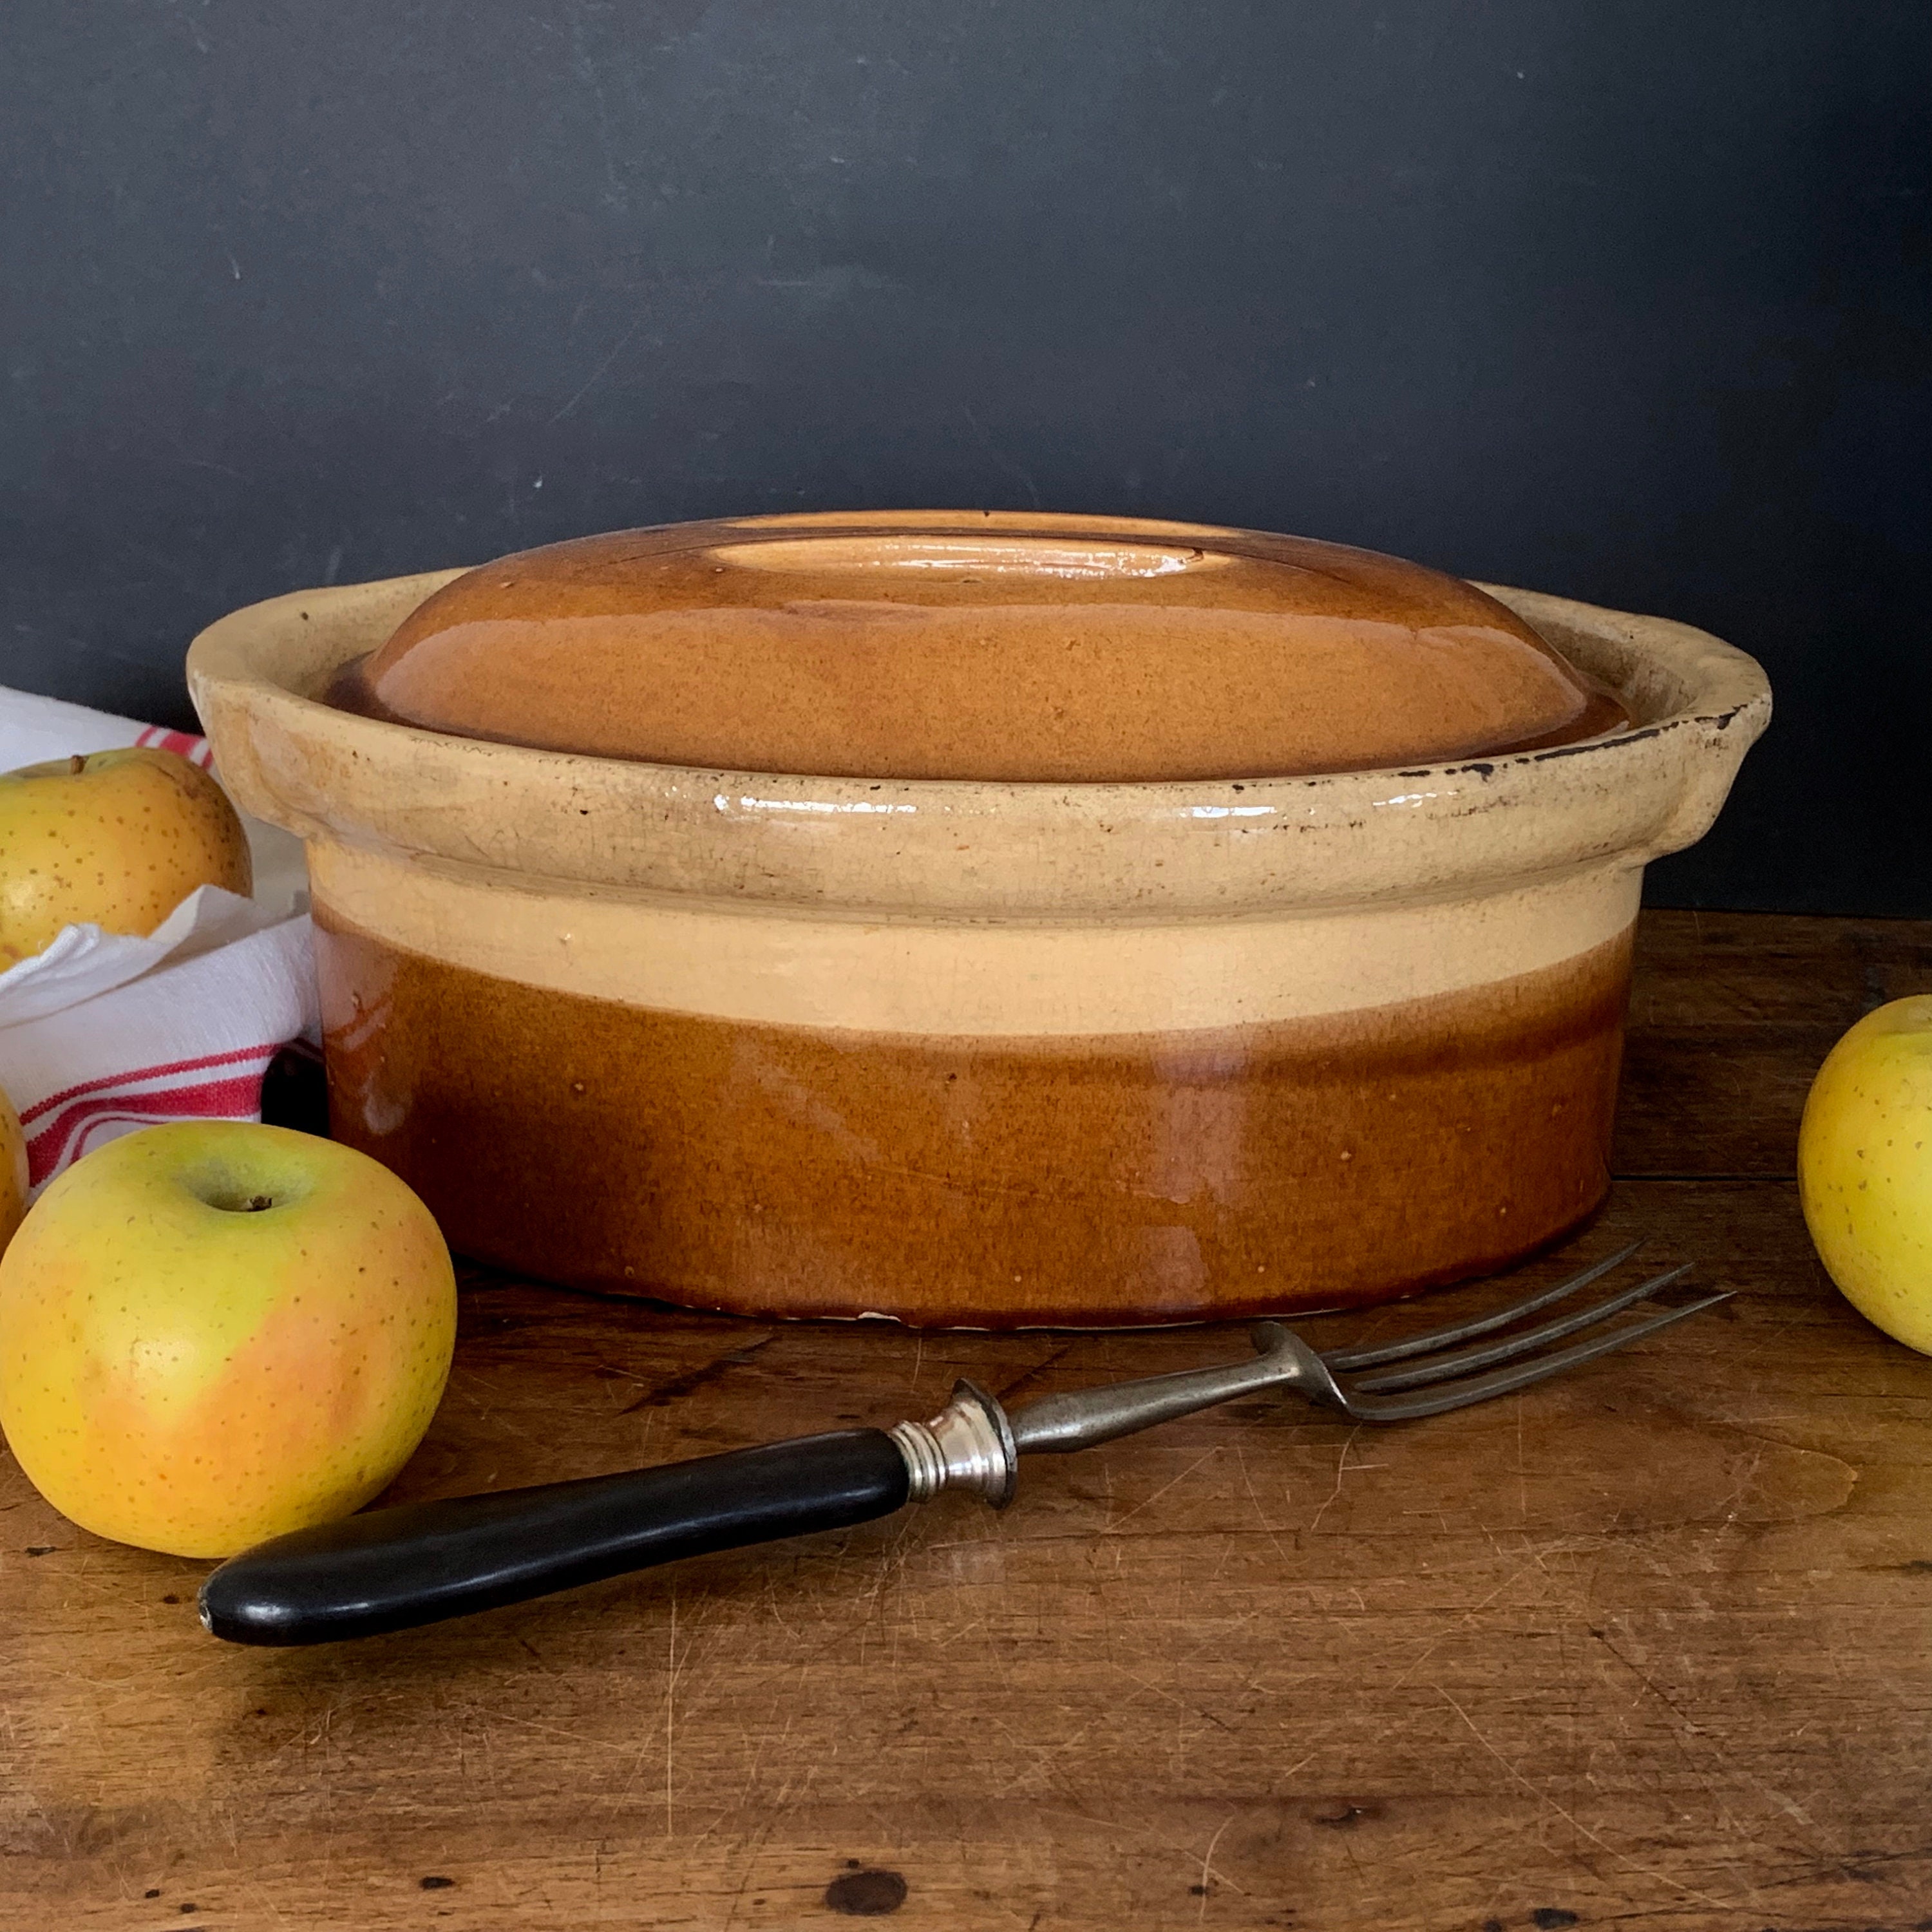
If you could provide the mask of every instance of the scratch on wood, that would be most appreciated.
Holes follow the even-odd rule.
[[[1213,1834],[1202,1856],[1199,1907],[1197,1915],[1197,1923],[1204,1920],[1211,1877],[1221,1875],[1214,1873],[1212,1864],[1214,1855],[1222,1837],[1238,1814],[1232,1812]]]
[[[1269,1522],[1255,1490],[1244,1450],[1237,1444],[1235,1450],[1238,1465],[1246,1494],[1264,1532],[1284,1562],[1287,1562],[1287,1553],[1276,1526]]]
[[[1001,1402],[1009,1402],[1016,1393],[1050,1371],[1070,1352],[1074,1345],[1071,1340],[1052,1346],[1047,1354],[998,1388],[996,1396]]]
[[[1352,1471],[1348,1459],[1354,1442],[1363,1425],[1358,1423],[1350,1431],[1342,1445],[1336,1468],[1334,1487],[1330,1495],[1318,1508],[1310,1526],[1310,1534],[1318,1528],[1322,1516],[1341,1493],[1343,1476]],[[1383,1468],[1388,1465],[1354,1465],[1352,1468],[1356,1472]]]
[[[641,1410],[664,1406],[690,1393],[734,1367],[749,1361],[776,1337],[774,1331],[740,1345],[685,1372],[650,1386],[619,1412],[627,1416]]]
[[[668,1838],[674,1834],[674,1712],[677,1670],[676,1652],[677,1598],[675,1576],[670,1580],[668,1650],[668,1673],[665,1698],[665,1753],[664,1774],[665,1830]]]
[[[1588,1828],[1546,1792],[1532,1784],[1495,1747],[1469,1717],[1466,1709],[1438,1683],[1430,1684],[1442,1697],[1479,1742],[1512,1779],[1537,1801],[1547,1806],[1580,1835],[1626,1868],[1719,1910],[1728,1909],[1720,1900],[1627,1856]]]
[[[1114,1521],[1106,1525],[1104,1534],[1116,1534],[1121,1525],[1155,1502],[1220,1452],[1217,1448],[1210,1449],[1173,1478]]]

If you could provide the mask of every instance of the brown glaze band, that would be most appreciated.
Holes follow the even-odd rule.
[[[423,1196],[460,1251],[541,1276],[756,1316],[884,1314],[920,1326],[1114,1325],[1225,1318],[1376,1301],[1504,1265],[1575,1226],[1602,1200],[1630,963],[1628,933],[1562,963],[1467,989],[1355,1012],[1228,1028],[1040,1040],[896,1035],[720,1020],[542,989],[437,962],[353,928],[318,904],[317,937],[335,1135],[391,1165]]]

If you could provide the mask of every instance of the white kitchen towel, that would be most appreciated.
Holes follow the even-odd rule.
[[[67,927],[44,952],[0,974],[0,1083],[19,1113],[27,1137],[31,1180],[36,1190],[89,1148],[140,1126],[182,1118],[259,1118],[263,1075],[277,1054],[291,1044],[312,1050],[320,1032],[310,925],[305,913],[291,910],[299,884],[299,846],[258,822],[248,825],[258,866],[256,896],[248,900],[211,886],[199,889],[147,938],[106,934],[91,924]],[[130,744],[156,745],[207,764],[206,741],[48,698],[0,688],[0,770]]]
[[[207,769],[212,760],[206,739],[154,726],[46,696],[0,687],[0,772],[64,756],[134,746],[152,746],[173,751]]]

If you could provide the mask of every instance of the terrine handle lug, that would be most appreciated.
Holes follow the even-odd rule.
[[[199,1605],[202,1624],[217,1637],[254,1645],[298,1646],[371,1636],[510,1604],[688,1556],[862,1522],[892,1514],[916,1495],[948,1483],[919,1486],[896,1435],[867,1427],[802,1438],[656,1467],[578,1480],[389,1508],[280,1537],[224,1562],[203,1582]]]

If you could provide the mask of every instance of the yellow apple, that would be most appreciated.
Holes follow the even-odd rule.
[[[220,1558],[276,1534],[350,1514],[389,1484],[427,1430],[448,1375],[457,1315],[453,1268],[434,1219],[405,1184],[368,1156],[326,1140],[263,1124],[194,1120],[150,1127],[105,1144],[49,1185],[0,1258],[0,1426],[23,1470],[50,1502],[82,1527],[117,1540],[185,1556]]]
[[[1832,1279],[1858,1310],[1883,1331],[1920,1352],[1932,1354],[1932,994],[1898,999],[1866,1015],[1843,1036],[1825,1060],[1809,1093],[1800,1130],[1798,1162],[1801,1203],[1814,1245]]]
[[[0,775],[0,970],[44,950],[68,923],[94,923],[111,932],[146,935],[199,885],[214,884],[246,896],[252,886],[249,847],[237,814],[216,780],[190,760],[159,748],[130,748],[94,752]]]
[[[25,1213],[28,1178],[26,1142],[18,1115],[4,1091],[0,1091],[0,1252],[3,1252]]]

